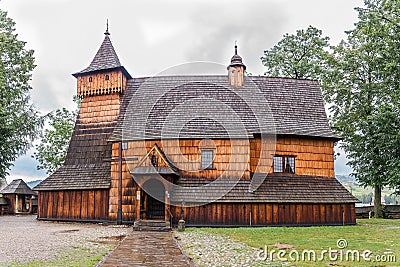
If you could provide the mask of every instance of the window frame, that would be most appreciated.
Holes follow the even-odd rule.
[[[214,170],[214,163],[215,149],[201,149],[201,170]],[[211,157],[207,165],[206,167],[205,165],[205,155],[202,153],[206,153],[209,152],[211,153]]]
[[[295,174],[296,172],[296,156],[290,155],[273,155],[273,173],[286,173]],[[286,169],[286,165],[289,163],[290,170],[292,171],[287,171]],[[276,163],[279,158],[279,165],[276,165]],[[292,159],[292,163],[291,161]]]

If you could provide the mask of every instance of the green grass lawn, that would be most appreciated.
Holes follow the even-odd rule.
[[[75,267],[94,267],[112,248],[111,244],[110,246],[104,247],[100,247],[97,249],[91,249],[83,247],[75,246],[66,250],[57,255],[56,259],[49,261],[35,260],[27,262],[18,262],[16,261],[8,263],[4,266],[13,267]],[[1,262],[0,266],[2,266]]]
[[[356,226],[332,226],[310,227],[282,227],[238,228],[203,228],[197,230],[226,235],[236,240],[256,248],[264,249],[267,244],[269,253],[273,250],[278,250],[273,244],[279,243],[292,245],[294,247],[286,249],[286,253],[282,258],[289,258],[289,251],[294,250],[299,252],[300,260],[303,250],[314,250],[316,253],[316,258],[319,259],[323,250],[338,250],[337,243],[338,238],[347,240],[347,247],[343,249],[343,261],[340,260],[340,254],[333,252],[331,257],[325,252],[324,260],[315,262],[311,260],[292,262],[296,266],[400,266],[400,220],[370,219],[359,219]],[[372,255],[367,254],[371,260],[370,262],[366,261],[360,256],[360,262],[353,262],[351,253],[349,256],[350,261],[346,261],[346,251],[356,250],[361,254],[366,250],[372,251]],[[382,257],[391,262],[377,262],[375,255],[385,255]],[[336,256],[339,260],[329,260],[335,258]],[[295,258],[296,254],[292,253],[292,257]],[[306,260],[309,254],[305,254]],[[396,259],[393,263],[393,255]],[[274,258],[277,259],[275,252]]]

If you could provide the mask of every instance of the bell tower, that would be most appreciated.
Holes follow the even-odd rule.
[[[107,28],[105,34],[104,32],[105,37],[99,49],[91,63],[87,68],[72,75],[77,78],[77,95],[82,98],[86,96],[103,95],[113,93],[123,93],[125,89],[127,80],[132,78],[125,68],[121,64],[112,44],[110,38],[110,34],[108,30],[108,21],[107,24]]]
[[[239,56],[237,52],[237,46],[235,42],[235,53],[234,55],[231,59],[231,64],[227,67],[228,71],[228,77],[230,86],[236,87],[240,87],[243,86],[244,82],[244,71],[246,70],[246,66],[244,65],[242,61],[242,57]]]
[[[121,95],[126,91],[127,81],[132,78],[128,72],[121,64],[110,39],[110,35],[107,21],[107,27],[104,39],[94,58],[88,67],[81,71],[72,75],[77,78],[77,96],[81,98],[82,102],[78,119],[84,124],[103,123],[115,122],[119,114]]]

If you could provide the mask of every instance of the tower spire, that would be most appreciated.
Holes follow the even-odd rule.
[[[237,41],[235,39],[235,55],[237,55]]]
[[[109,30],[109,25],[108,20],[107,18],[106,27],[106,32],[103,34],[107,35],[110,35]]]
[[[230,85],[235,87],[239,87],[244,85],[244,73],[247,67],[243,64],[242,57],[239,56],[237,50],[237,42],[235,39],[235,44],[234,49],[235,47],[235,53],[232,57],[231,60],[231,64],[227,67],[228,71],[229,83]]]

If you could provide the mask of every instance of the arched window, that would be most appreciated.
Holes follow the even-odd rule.
[[[92,77],[89,77],[89,83],[93,82],[92,81]]]
[[[106,80],[108,81],[110,79],[108,74],[107,76],[106,74],[105,79]]]

